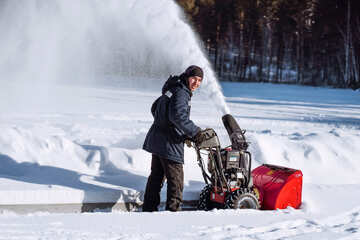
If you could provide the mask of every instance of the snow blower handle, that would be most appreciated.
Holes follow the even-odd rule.
[[[202,130],[194,137],[193,141],[196,147],[200,149],[206,149],[206,148],[210,149],[214,147],[220,147],[220,143],[218,137],[216,133],[213,129],[209,128],[205,128],[207,129]]]
[[[214,130],[210,128],[205,128],[207,129],[201,130],[192,138],[185,138],[184,143],[190,148],[192,147],[197,148],[195,147],[202,148],[208,148],[215,147],[220,145],[216,134]]]

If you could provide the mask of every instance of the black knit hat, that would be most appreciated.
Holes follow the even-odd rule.
[[[203,78],[203,70],[199,67],[195,65],[192,65],[190,66],[186,69],[184,73],[187,77],[191,77],[196,76]]]

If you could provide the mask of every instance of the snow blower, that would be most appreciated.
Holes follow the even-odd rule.
[[[253,185],[251,171],[251,154],[247,151],[248,143],[245,138],[245,130],[241,129],[233,117],[229,114],[222,116],[223,123],[227,131],[231,141],[231,146],[225,148],[221,148],[219,140],[215,131],[209,128],[205,130],[206,135],[206,139],[199,144],[194,146],[197,154],[198,165],[200,166],[206,186],[201,192],[197,207],[200,210],[210,210],[214,208],[231,209],[240,209],[245,208],[252,209],[256,209],[260,208],[259,199],[259,191]],[[205,162],[202,157],[203,154],[208,156],[207,167],[207,172],[205,168]]]
[[[197,207],[200,210],[210,210],[214,208],[231,209],[261,209],[266,210],[283,209],[288,207],[299,208],[301,204],[302,188],[302,172],[299,170],[278,166],[268,164],[264,164],[251,171],[251,167],[252,159],[251,154],[247,149],[249,145],[245,138],[245,130],[241,129],[230,113],[221,117],[231,141],[231,146],[222,149],[216,133],[213,129],[206,129],[206,139],[201,143],[194,146],[197,154],[198,164],[200,166],[206,185],[201,192]],[[207,172],[205,166],[205,162],[201,155],[207,155]]]

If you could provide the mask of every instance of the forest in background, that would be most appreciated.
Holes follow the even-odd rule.
[[[210,60],[220,80],[227,81],[247,81],[281,83],[289,83],[319,86],[331,86],[345,88],[360,88],[360,0],[176,0],[179,5],[184,9],[187,19],[197,31]]]

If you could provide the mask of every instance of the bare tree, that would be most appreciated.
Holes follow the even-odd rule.
[[[350,15],[351,17],[350,10],[350,0],[348,0],[347,3],[347,13],[346,30],[346,34],[344,37],[345,41],[345,64],[344,81],[346,86],[350,81],[349,79],[350,77],[350,67],[349,60],[350,53],[349,55],[350,47],[350,40],[351,42],[350,35]]]

